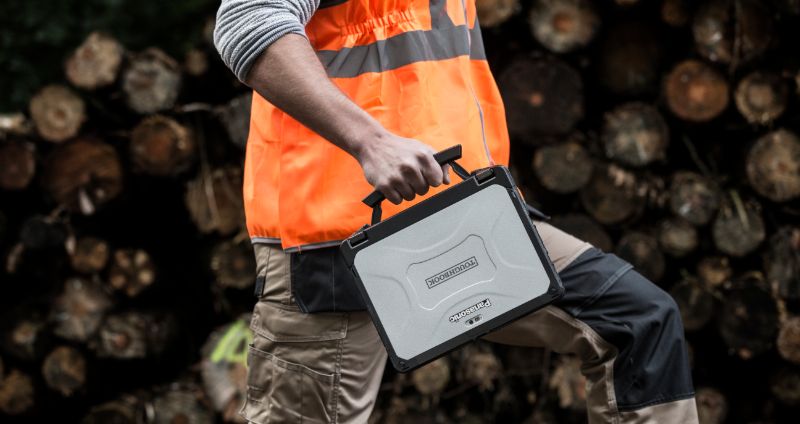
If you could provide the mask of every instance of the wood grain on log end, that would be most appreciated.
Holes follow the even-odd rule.
[[[109,35],[99,32],[92,32],[67,60],[65,64],[65,71],[67,79],[75,86],[83,89],[92,90],[112,84],[116,79],[123,57],[124,49],[118,41]]]
[[[769,239],[769,248],[764,257],[764,268],[768,282],[781,298],[792,300],[800,299],[800,227],[794,226],[785,226],[778,229]]]
[[[0,142],[0,189],[9,190],[21,190],[26,188],[30,183],[34,176],[36,170],[35,149],[33,144],[19,141],[8,141],[4,142]]]
[[[86,360],[80,352],[72,347],[64,346],[59,346],[50,353],[44,360],[42,367],[42,374],[48,386],[62,395],[66,397],[71,396],[85,386],[86,380],[87,367]]]
[[[49,85],[40,90],[31,100],[29,106],[30,114],[39,135],[45,140],[56,143],[60,143],[77,135],[80,128],[85,119],[85,106],[83,100],[66,87],[59,85]]]
[[[701,282],[691,277],[689,277],[678,283],[670,289],[670,294],[675,300],[680,310],[684,329],[687,331],[695,331],[701,329],[713,318],[715,302],[713,296]]]
[[[664,274],[666,264],[664,256],[659,247],[658,242],[655,238],[649,235],[639,232],[627,232],[619,241],[615,253],[619,256],[632,264],[638,272],[653,282],[658,282]]]
[[[512,137],[517,137],[522,141],[534,145],[539,142],[536,136],[568,134],[584,114],[583,85],[580,74],[567,64],[555,58],[534,58],[523,57],[515,60],[499,75],[498,82],[505,106],[509,131]]]
[[[12,355],[21,359],[29,361],[37,359],[43,354],[43,350],[47,340],[47,325],[38,315],[28,315],[13,324],[4,337],[3,343],[7,351]]]
[[[89,339],[95,332],[99,326],[103,317],[112,305],[111,300],[98,284],[93,283],[77,278],[72,278],[66,281],[63,293],[57,297],[53,304],[50,314],[50,321],[54,323],[54,334],[69,340],[83,342]]]
[[[763,136],[757,140],[747,155],[746,166],[748,180],[753,188],[760,194],[776,202],[784,202],[800,196],[800,141],[796,134],[785,129],[779,129]]]
[[[411,372],[411,380],[414,386],[419,393],[425,395],[435,395],[440,394],[447,385],[450,379],[450,363],[446,356],[437,359]]]
[[[724,423],[728,413],[728,403],[726,398],[718,389],[707,387],[702,387],[697,390],[695,396],[700,424],[720,424]]]
[[[672,175],[670,190],[670,208],[673,214],[686,220],[695,225],[705,225],[713,218],[719,207],[721,196],[718,186],[711,180],[697,173],[686,171],[679,171]]]
[[[587,183],[591,177],[593,168],[592,160],[586,150],[579,144],[572,141],[544,146],[537,149],[534,157],[532,167],[542,185],[553,192],[565,194],[577,191]]]
[[[141,249],[117,249],[113,255],[113,259],[108,278],[110,286],[115,290],[121,291],[129,297],[136,297],[144,290],[149,287],[155,282],[156,276],[155,267],[148,253]]]
[[[700,122],[708,121],[716,117],[726,109],[729,101],[729,86],[724,77],[717,71],[711,67],[697,60],[687,60],[676,65],[666,77],[664,85],[664,92],[669,109],[678,117],[687,121]]]
[[[772,21],[767,7],[760,0],[713,0],[705,3],[700,7],[695,15],[692,27],[696,48],[700,54],[711,61],[730,64],[734,67],[760,56],[767,48],[772,37],[771,33]]]
[[[249,240],[245,240],[237,242],[233,240],[227,240],[221,242],[214,247],[211,254],[210,267],[216,278],[216,283],[222,287],[230,287],[238,289],[244,289],[250,287],[255,279],[255,275],[256,265],[251,244]]]
[[[796,364],[800,364],[800,317],[795,316],[782,321],[777,340],[777,348],[780,355],[786,360]]]
[[[789,90],[783,79],[778,74],[757,71],[749,74],[740,81],[734,94],[735,103],[739,111],[749,123],[764,125],[769,124],[782,115],[787,106]]]
[[[531,10],[529,20],[531,31],[535,39],[548,49],[557,53],[568,52],[587,45],[593,38],[600,24],[600,20],[591,1],[587,0],[536,0]]]
[[[742,257],[755,250],[763,241],[766,235],[766,231],[761,212],[761,206],[754,200],[743,201],[735,192],[724,198],[719,212],[712,225],[712,234],[715,245],[722,252],[731,256]]]
[[[180,388],[178,389],[170,389],[165,393],[156,397],[152,402],[154,414],[153,421],[154,424],[211,424],[215,422],[214,418],[206,406],[201,402],[202,398],[193,390]]]
[[[521,7],[518,0],[476,0],[476,9],[481,28],[490,28],[497,27],[504,23],[513,15],[518,12]]]
[[[669,143],[669,129],[659,113],[654,107],[643,103],[633,102],[624,104],[605,114],[605,122],[602,136],[607,158],[633,166],[643,166],[655,161],[664,159],[666,149]]]
[[[630,218],[639,211],[642,205],[641,198],[636,194],[637,186],[636,176],[620,168],[607,165],[602,166],[596,166],[591,181],[580,190],[580,199],[585,210],[595,219],[602,224],[608,225],[617,224]]]
[[[108,261],[110,250],[108,243],[101,239],[87,236],[79,238],[76,242],[74,247],[70,253],[70,261],[72,268],[78,272],[86,274],[94,274],[102,271],[105,267]]]
[[[666,253],[676,257],[683,257],[695,250],[698,245],[698,237],[696,228],[688,222],[679,218],[668,218],[661,221],[658,228],[658,239],[660,244]]]
[[[134,111],[141,114],[155,113],[173,107],[177,98],[181,83],[180,69],[178,63],[158,48],[149,48],[133,57],[129,66],[123,73],[122,80],[122,86],[128,106]]]
[[[80,212],[87,216],[94,213],[98,207],[115,198],[122,191],[122,167],[115,149],[111,146],[98,140],[89,138],[79,138],[56,148],[44,162],[42,183],[45,189],[55,201],[73,211]]]
[[[725,284],[730,282],[733,272],[729,259],[725,256],[708,256],[700,260],[696,267],[697,273],[701,280],[710,288],[714,289],[722,287]]]
[[[228,235],[239,229],[243,222],[243,205],[241,189],[242,174],[240,169],[232,167],[217,169],[208,174],[201,173],[198,177],[188,183],[185,198],[186,205],[194,222],[202,233],[218,232],[223,235]]]
[[[144,119],[134,128],[131,134],[130,151],[133,162],[137,169],[146,173],[159,176],[176,175],[184,171],[195,161],[196,143],[191,131],[173,119],[162,115],[154,115]]]
[[[12,369],[0,383],[0,411],[9,415],[19,415],[31,410],[35,402],[35,395],[33,383],[30,376],[16,369]]]

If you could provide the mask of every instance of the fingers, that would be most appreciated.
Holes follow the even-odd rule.
[[[429,154],[422,157],[421,172],[427,185],[430,186],[437,187],[443,183],[443,168],[437,163],[432,154]]]
[[[442,180],[444,184],[449,185],[451,181],[450,178],[450,172],[451,166],[448,164],[444,164],[441,168],[443,176]]]

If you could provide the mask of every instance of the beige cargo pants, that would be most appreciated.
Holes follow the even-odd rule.
[[[576,354],[582,360],[582,371],[587,379],[587,410],[590,423],[625,423],[692,424],[698,421],[683,330],[677,307],[670,297],[614,255],[606,254],[544,222],[534,222],[568,292],[561,300],[486,336],[489,341],[522,346],[547,347],[557,352]],[[248,355],[248,391],[240,414],[253,423],[366,423],[374,405],[386,362],[387,355],[367,312],[303,314],[291,297],[289,256],[276,245],[256,244],[255,249],[259,275],[266,277],[266,286],[254,309],[251,324],[255,336]]]

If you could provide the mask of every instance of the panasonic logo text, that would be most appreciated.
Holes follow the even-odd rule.
[[[457,322],[461,319],[474,313],[481,309],[486,308],[492,306],[489,298],[483,300],[449,317],[449,321],[453,323]]]

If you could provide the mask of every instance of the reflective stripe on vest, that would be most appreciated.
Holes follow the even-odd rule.
[[[388,1],[348,0],[337,4],[332,0],[317,11],[306,27],[306,32],[330,78],[348,97],[370,114],[392,133],[424,142],[438,151],[458,142],[464,147],[463,165],[469,169],[508,162],[508,139],[502,102],[486,62],[473,0],[404,0]],[[359,201],[372,190],[355,160],[254,93],[244,178],[244,196],[248,230],[254,242],[280,242],[286,250],[330,246],[347,237],[369,220],[370,210]],[[431,188],[429,194],[399,205],[384,205],[385,218],[445,188]]]

